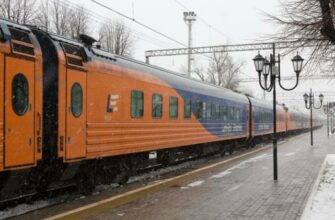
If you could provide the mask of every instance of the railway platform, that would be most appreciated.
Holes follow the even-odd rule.
[[[314,131],[315,138],[314,147],[310,146],[310,134],[306,133],[287,139],[279,144],[278,149],[279,181],[273,181],[272,150],[271,143],[266,147],[249,154],[230,159],[226,162],[220,162],[201,168],[197,171],[193,171],[181,175],[188,178],[173,177],[165,181],[160,181],[108,199],[80,207],[62,213],[59,207],[60,212],[56,215],[50,216],[50,219],[134,219],[158,219],[162,220],[195,219],[258,219],[300,219],[326,156],[335,153],[335,134],[327,138],[325,128]]]

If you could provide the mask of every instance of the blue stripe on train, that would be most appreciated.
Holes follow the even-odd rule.
[[[218,98],[189,92],[182,90],[176,90],[182,96],[184,100],[191,100],[191,111],[195,116],[197,112],[196,102],[198,101],[214,104],[214,109],[212,106],[212,114],[210,115],[215,115],[215,104],[220,104],[218,105],[225,106],[239,108],[241,112],[239,120],[223,120],[223,107],[221,110],[221,115],[220,119],[208,119],[204,117],[197,119],[208,132],[215,136],[220,137],[238,136],[242,135],[246,135],[247,132],[246,127],[246,104]],[[207,113],[203,111],[203,115]]]

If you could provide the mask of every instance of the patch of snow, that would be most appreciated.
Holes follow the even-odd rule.
[[[335,211],[334,207],[335,201],[335,154],[329,154],[326,158],[324,163],[322,167],[317,180],[310,197],[307,203],[303,214],[301,219],[304,220],[320,219],[327,220],[331,220],[335,219]]]
[[[240,188],[241,186],[242,185],[237,185],[233,187],[228,190],[229,191],[234,191]]]
[[[291,156],[295,155],[295,152],[291,152],[284,155],[285,156]]]
[[[183,189],[188,189],[190,187],[183,186],[179,188]]]
[[[248,164],[253,163],[266,158],[270,156],[269,154],[264,154],[257,156],[244,161],[224,171],[214,175],[210,177],[211,179],[214,178],[221,178],[225,176],[230,174],[233,170],[238,169],[242,169],[248,167]]]
[[[187,185],[187,186],[192,187],[196,187],[201,185],[205,182],[203,180],[199,180],[197,181],[196,181]]]

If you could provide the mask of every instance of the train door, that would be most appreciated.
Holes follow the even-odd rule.
[[[35,108],[34,110],[35,96],[34,86],[35,70],[34,61],[30,61],[25,59],[21,59],[7,56],[5,59],[5,132],[5,158],[4,162],[6,167],[14,167],[34,164],[34,154],[35,150],[34,135],[34,116]]]
[[[66,93],[67,99],[66,103],[67,108],[66,119],[66,159],[68,160],[84,158],[86,155],[86,72],[78,70],[71,69],[67,68],[67,78]]]

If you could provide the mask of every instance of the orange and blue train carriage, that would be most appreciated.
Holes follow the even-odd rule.
[[[71,40],[48,33],[38,28],[19,25],[5,20],[0,20],[0,132],[2,139],[0,146],[0,196],[2,200],[12,193],[33,190],[44,191],[59,182],[76,181],[79,186],[116,181],[120,183],[125,182],[130,172],[147,163],[150,152],[157,151],[157,163],[166,163],[175,161],[177,155],[199,154],[232,151],[238,145],[252,144],[253,140],[272,134],[272,106],[268,103],[225,89],[182,76],[167,70],[128,58],[111,54],[92,46],[92,40],[87,36],[82,36],[82,42]],[[301,122],[306,116],[297,117],[298,113],[284,110],[283,106],[278,106],[278,133],[285,133],[305,130],[309,125]]]

